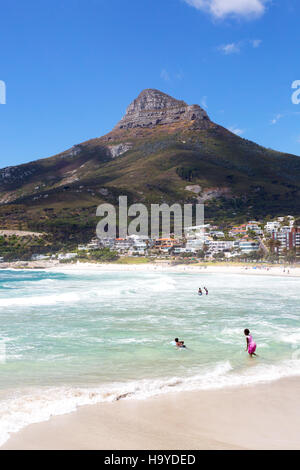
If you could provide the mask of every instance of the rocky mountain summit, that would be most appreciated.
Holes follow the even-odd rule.
[[[205,129],[205,124],[210,122],[208,115],[199,105],[189,105],[182,101],[176,99],[158,90],[152,89],[146,89],[130,104],[125,115],[115,128],[115,130],[122,129],[129,129],[141,127],[154,127],[158,125],[163,125],[172,124],[181,121],[200,121]]]
[[[210,120],[206,112],[198,105],[191,106],[157,90],[149,89],[143,91],[129,106],[126,114],[113,131],[103,136],[80,143],[52,157],[0,170],[0,225],[2,229],[51,233],[58,243],[87,241],[95,235],[95,227],[99,220],[96,216],[96,207],[104,202],[117,206],[120,194],[128,196],[128,203],[158,204],[189,203],[205,202],[206,219],[213,223],[235,220],[239,223],[245,220],[289,214],[300,215],[300,158],[268,149],[240,137]]]

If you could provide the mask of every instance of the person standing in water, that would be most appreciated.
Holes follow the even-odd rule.
[[[198,293],[198,295],[202,296],[203,294],[202,290],[203,289],[199,288]]]
[[[205,286],[204,289],[206,293],[207,296],[208,294],[208,290]]]
[[[244,332],[244,333],[246,337],[247,346],[246,350],[249,354],[251,357],[256,356],[258,355],[255,353],[257,346],[253,339],[253,338],[250,333],[249,329],[245,329]]]

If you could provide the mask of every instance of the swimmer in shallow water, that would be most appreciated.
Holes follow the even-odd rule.
[[[179,341],[178,337],[177,339],[176,337],[175,340],[174,339],[176,347],[181,348],[186,348],[185,343],[184,345],[184,341]]]

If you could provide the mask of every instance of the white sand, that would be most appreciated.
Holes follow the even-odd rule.
[[[85,263],[79,262],[72,264],[63,264],[56,260],[51,261],[39,261],[0,263],[0,269],[51,269],[57,271],[93,270],[94,271],[124,271],[147,272],[174,272],[179,273],[183,272],[190,273],[211,273],[234,274],[260,275],[294,277],[300,277],[300,265],[291,266],[275,265],[246,264],[242,265],[238,264],[225,263],[184,265],[185,264],[174,264],[170,261],[159,261],[148,263],[126,264],[118,263]]]
[[[77,412],[67,415],[56,417],[45,423],[31,425],[11,438],[1,449],[93,449],[112,450],[149,449],[157,450],[162,449],[170,450],[223,449],[300,449],[300,378],[243,388],[183,393],[172,393],[156,398],[144,400],[123,400],[109,404],[103,404],[80,408]]]
[[[79,263],[68,265],[56,265],[52,268],[48,266],[49,269],[68,271],[83,270],[116,271],[154,272],[197,273],[236,274],[273,276],[300,277],[300,267],[269,266],[253,265],[234,265],[218,264],[214,265],[210,264],[206,265],[174,265],[170,262],[158,262],[156,263],[134,264],[116,264]]]

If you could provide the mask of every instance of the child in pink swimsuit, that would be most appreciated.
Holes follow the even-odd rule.
[[[246,335],[247,346],[246,351],[248,351],[248,352],[251,357],[253,356],[257,356],[255,353],[257,346],[256,344],[253,340],[253,338],[250,334],[250,333],[249,329],[245,329],[244,331],[245,337]]]

